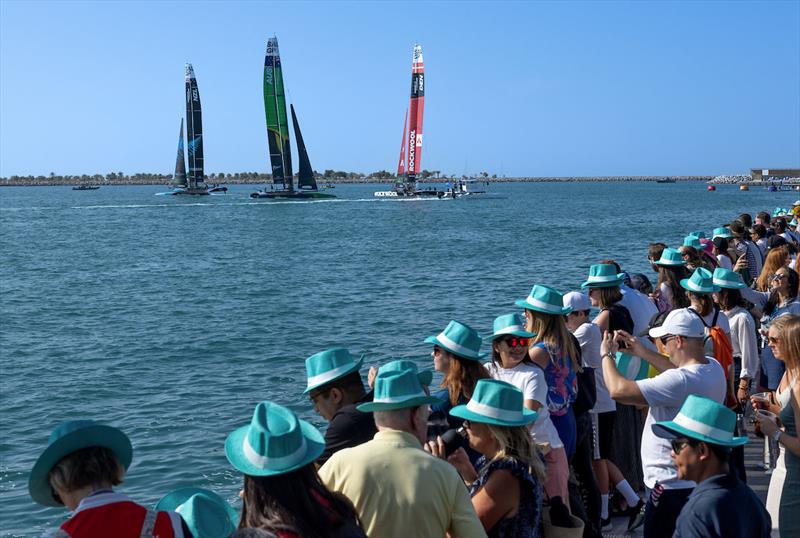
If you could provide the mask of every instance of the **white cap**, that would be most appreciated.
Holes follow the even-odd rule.
[[[568,292],[563,297],[563,307],[571,307],[573,312],[578,311],[591,310],[591,302],[588,296],[579,292]]]
[[[796,200],[793,204],[793,206],[797,206],[800,205],[800,200]]]
[[[661,326],[653,328],[649,330],[649,335],[654,338],[670,335],[699,338],[704,337],[705,333],[705,327],[698,314],[687,308],[672,310],[667,316]]]

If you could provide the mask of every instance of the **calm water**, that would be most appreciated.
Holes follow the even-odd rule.
[[[692,229],[710,230],[743,212],[791,205],[800,193],[741,192],[726,185],[709,194],[703,184],[493,184],[493,199],[395,201],[371,198],[378,185],[338,186],[335,201],[279,203],[248,199],[251,186],[233,186],[228,195],[192,199],[154,196],[162,187],[105,187],[97,191],[76,192],[66,187],[0,188],[0,259],[2,274],[2,319],[0,458],[0,535],[31,535],[59,526],[66,511],[39,507],[28,498],[26,477],[54,425],[63,420],[88,416],[121,427],[134,441],[134,460],[122,490],[148,505],[173,488],[190,485],[213,488],[235,503],[241,477],[229,467],[223,449],[226,434],[249,421],[254,404],[266,398],[291,407],[308,420],[323,425],[301,393],[305,385],[304,357],[337,344],[365,354],[368,365],[408,357],[430,368],[429,347],[421,342],[455,317],[487,333],[495,316],[514,310],[513,299],[525,297],[533,283],[547,283],[567,292],[581,284],[590,264],[611,256],[628,270],[652,275],[646,262],[647,242],[660,240],[674,246]]]

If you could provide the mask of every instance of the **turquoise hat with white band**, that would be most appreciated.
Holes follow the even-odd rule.
[[[515,305],[522,308],[553,315],[565,315],[571,313],[572,307],[563,307],[563,295],[553,288],[547,286],[536,284],[533,287],[528,297],[525,299],[516,300]]]
[[[686,265],[687,262],[684,260],[679,250],[670,248],[665,248],[662,252],[661,256],[659,260],[655,262],[656,265],[667,266],[677,266]]]
[[[538,413],[524,407],[523,394],[518,388],[506,382],[493,379],[480,379],[476,385],[471,398],[466,405],[459,405],[452,408],[449,413],[454,416],[471,421],[476,422],[509,427],[526,425],[536,420]]]
[[[482,344],[482,337],[473,329],[467,325],[452,319],[445,329],[437,335],[425,338],[424,342],[436,345],[443,348],[449,352],[463,358],[477,360],[487,355],[479,351]]]
[[[679,282],[681,286],[688,291],[699,294],[707,294],[717,292],[720,290],[719,286],[715,285],[713,279],[713,274],[705,268],[699,267],[692,274],[689,279],[683,279]]]
[[[195,538],[228,538],[236,531],[239,517],[237,511],[219,495],[207,489],[192,487],[176,489],[161,498],[155,507],[155,511],[173,511],[179,513],[194,537]]]
[[[684,238],[683,242],[683,246],[695,248],[696,250],[700,251],[704,249],[704,245],[701,242],[699,237],[693,235],[689,235]]]
[[[690,394],[682,405],[678,414],[673,420],[657,422],[652,425],[653,433],[658,437],[670,439],[678,437],[685,437],[725,447],[734,447],[744,445],[749,441],[747,436],[733,436],[737,417],[735,412],[720,404],[708,398]]]
[[[716,238],[719,237],[727,239],[733,238],[733,236],[729,229],[725,227],[714,228],[712,235],[712,238]]]
[[[363,359],[363,355],[356,361],[354,356],[345,348],[331,348],[315,354],[306,359],[305,363],[307,372],[307,387],[304,392],[304,394],[308,392],[347,375],[360,369]]]
[[[590,266],[588,280],[581,284],[581,288],[587,288],[612,287],[621,285],[624,278],[624,273],[617,273],[614,265],[608,264],[597,264]]]
[[[408,360],[394,360],[382,366],[378,370],[379,372],[394,371],[409,369],[413,370],[416,374],[420,383],[424,386],[430,386],[433,378],[433,374],[432,370],[425,370],[419,373],[417,365],[413,362]]]
[[[94,447],[101,447],[109,449],[126,471],[130,465],[134,454],[130,439],[120,430],[111,426],[97,423],[91,420],[71,420],[59,424],[50,435],[48,445],[36,461],[30,473],[28,485],[29,493],[32,499],[39,504],[54,507],[63,506],[53,498],[51,486],[49,480],[49,472],[60,460],[72,453],[85,448]]]
[[[270,476],[284,474],[301,468],[317,459],[324,452],[325,444],[322,434],[311,424],[298,418],[289,408],[267,401],[257,404],[250,424],[237,429],[228,436],[225,443],[225,451],[227,459],[238,471],[251,476]]]
[[[507,336],[515,336],[529,338],[535,337],[535,333],[525,330],[525,322],[521,315],[517,313],[512,313],[499,316],[493,321],[493,334],[483,339],[490,342],[499,338]]]
[[[419,380],[416,370],[412,369],[395,370],[390,363],[378,370],[375,382],[373,397],[373,401],[358,405],[356,409],[363,412],[385,411],[416,407],[440,402],[440,399],[427,394]]]
[[[692,231],[687,235],[696,237],[699,239],[705,238],[706,237],[704,231]]]
[[[720,268],[715,268],[713,275],[713,284],[721,288],[736,289],[746,288],[746,286],[737,272],[728,269]]]

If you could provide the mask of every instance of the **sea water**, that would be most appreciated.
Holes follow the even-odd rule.
[[[149,507],[171,489],[192,485],[216,490],[234,504],[243,479],[226,461],[223,446],[228,432],[249,422],[255,404],[266,399],[288,406],[320,427],[325,426],[302,393],[305,387],[304,358],[327,347],[344,346],[365,358],[365,368],[399,358],[415,360],[422,369],[433,367],[425,337],[439,332],[453,317],[489,334],[494,316],[515,311],[514,300],[526,297],[533,283],[549,284],[563,291],[578,289],[591,263],[614,257],[628,272],[643,272],[656,281],[646,259],[648,242],[662,241],[676,247],[689,231],[719,227],[742,213],[790,206],[800,194],[721,186],[712,193],[700,182],[668,184],[636,183],[492,184],[493,197],[450,200],[397,200],[372,198],[384,185],[338,185],[335,200],[283,202],[249,199],[253,186],[232,186],[226,195],[202,197],[156,197],[162,186],[104,187],[96,191],[73,191],[68,187],[0,188],[0,268],[2,272],[0,374],[0,531],[1,535],[32,536],[60,525],[67,511],[37,506],[27,494],[28,473],[56,424],[67,419],[90,418],[117,426],[131,437],[135,455],[121,490]]]

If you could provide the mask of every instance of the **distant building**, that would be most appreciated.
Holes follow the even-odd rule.
[[[778,180],[786,178],[793,179],[800,179],[800,169],[760,169],[751,169],[750,174],[753,181],[763,181]]]

